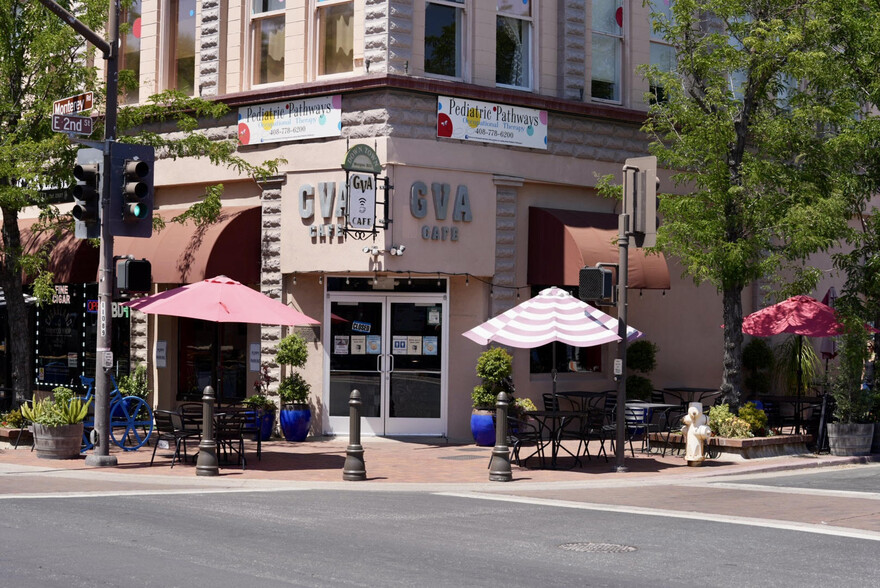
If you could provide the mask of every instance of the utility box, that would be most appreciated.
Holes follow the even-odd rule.
[[[579,272],[579,299],[586,301],[612,303],[614,302],[614,277],[613,273],[610,269],[597,267],[584,267]]]
[[[116,266],[116,280],[117,288],[120,292],[139,293],[149,293],[152,285],[151,274],[151,263],[145,259],[138,260],[134,259],[126,259]]]

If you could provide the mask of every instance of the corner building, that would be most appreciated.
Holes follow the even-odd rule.
[[[278,175],[260,184],[200,161],[156,161],[156,213],[170,219],[199,198],[210,184],[224,184],[221,221],[203,230],[176,224],[148,239],[117,239],[116,253],[150,258],[158,291],[224,273],[321,320],[319,327],[297,328],[309,343],[309,359],[303,373],[312,386],[312,434],[348,434],[348,396],[355,387],[362,393],[365,435],[436,435],[467,441],[476,361],[483,349],[460,334],[552,285],[577,289],[579,268],[617,260],[617,202],[597,195],[598,177],[621,172],[624,159],[647,154],[647,138],[638,131],[646,115],[647,84],[634,70],[639,64],[668,62],[668,47],[651,36],[650,13],[640,0],[542,2],[530,0],[223,0],[137,0],[121,19],[132,24],[122,43],[122,68],[134,70],[141,84],[138,93],[123,97],[131,104],[168,88],[228,103],[231,114],[221,121],[204,121],[202,131],[219,138],[239,137],[241,154],[255,162],[283,157]],[[286,331],[274,326],[212,324],[132,312],[131,364],[147,363],[157,407],[200,398],[202,387],[213,382],[222,400],[250,395],[261,364],[269,364],[274,378],[285,374],[274,363],[274,346]],[[630,251],[630,322],[662,347],[661,368],[652,375],[657,386],[717,383],[721,356],[720,310],[713,292],[700,292],[662,257]],[[550,348],[513,350],[516,393],[539,401],[558,371],[558,390],[613,389],[612,364],[617,348],[576,349],[557,346],[555,366]],[[345,233],[347,211],[372,204],[350,196],[341,162],[355,144],[374,149],[380,163],[376,233]],[[710,333],[703,341],[687,336],[692,330]]]

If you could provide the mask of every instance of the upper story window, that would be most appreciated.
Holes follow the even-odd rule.
[[[251,32],[253,41],[252,54],[252,68],[253,72],[252,83],[256,85],[284,81],[285,25],[285,9],[286,5],[284,0],[252,0],[251,25]]]
[[[497,0],[496,35],[496,84],[520,88],[531,88],[531,81],[532,23],[531,0]]]
[[[650,3],[652,23],[650,41],[650,65],[663,72],[673,72],[676,68],[677,62],[675,49],[664,39],[663,34],[655,29],[655,24],[662,22],[670,23],[675,22],[671,7],[674,0],[654,0]],[[651,93],[656,100],[665,101],[665,94],[663,87],[652,81],[650,87]]]
[[[623,8],[620,0],[593,0],[592,21],[592,31],[591,98],[619,102],[621,98],[621,81],[623,30]]]
[[[350,0],[318,0],[317,5],[318,39],[318,75],[328,75],[352,72],[354,68],[354,2]]]
[[[167,51],[167,73],[166,86],[170,89],[175,89],[189,96],[195,95],[195,53],[196,31],[196,0],[169,0],[169,14],[171,18],[169,23]]]
[[[120,95],[122,102],[126,104],[138,103],[139,97],[138,87],[140,80],[141,22],[142,5],[140,0],[132,0],[120,16],[120,22],[125,24],[121,36],[120,58],[118,68],[121,74]]]
[[[464,65],[464,44],[463,40],[464,30],[464,0],[433,0],[426,3],[425,16],[425,73],[458,78],[463,77]]]

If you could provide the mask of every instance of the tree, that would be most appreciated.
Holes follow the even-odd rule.
[[[39,3],[25,0],[0,0],[0,74],[5,81],[0,87],[0,212],[2,216],[2,250],[0,254],[0,286],[4,290],[10,329],[16,332],[28,332],[23,274],[34,280],[34,294],[43,301],[51,290],[52,274],[45,270],[49,251],[24,252],[18,223],[19,213],[27,207],[35,206],[41,209],[40,230],[67,231],[72,225],[70,217],[61,214],[41,195],[40,188],[71,185],[73,163],[78,146],[69,142],[66,137],[51,130],[52,101],[82,90],[94,89],[99,109],[103,92],[93,62],[100,57],[68,26]],[[130,131],[122,140],[152,144],[158,147],[160,157],[205,157],[213,164],[231,167],[245,176],[261,177],[275,172],[279,159],[255,166],[236,156],[236,140],[214,141],[195,131],[197,117],[218,117],[227,111],[225,105],[187,97],[174,91],[153,96],[144,106],[123,108],[119,114],[119,134]],[[28,370],[31,353],[29,337],[9,337],[8,352],[12,369],[12,387],[16,398],[23,400],[29,393],[31,379]],[[76,17],[92,30],[99,31],[107,16],[107,0],[82,0],[76,4]],[[208,223],[218,209],[219,191],[207,190],[207,203],[188,215]],[[175,119],[179,133],[165,135],[145,130],[151,123]],[[94,135],[102,133],[99,121]]]
[[[810,10],[811,3],[797,0],[675,0],[672,20],[655,15],[655,27],[677,53],[677,68],[670,72],[644,68],[652,87],[662,88],[662,100],[655,96],[644,129],[652,139],[651,151],[665,167],[675,170],[674,182],[687,188],[684,196],[664,195],[659,206],[663,221],[658,232],[658,248],[679,258],[694,282],[713,284],[721,294],[724,331],[722,391],[726,402],[739,405],[742,380],[742,290],[752,282],[765,279],[777,281],[780,295],[812,290],[820,271],[803,263],[810,254],[831,248],[845,231],[846,198],[834,183],[838,159],[829,140],[829,126],[852,113],[851,103],[837,103],[834,96],[810,90],[811,76],[829,65],[829,46],[824,44],[832,27],[829,16]]]

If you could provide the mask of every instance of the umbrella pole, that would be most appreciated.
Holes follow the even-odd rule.
[[[557,342],[555,341],[551,343],[551,357],[552,367],[551,371],[552,379],[552,392],[555,401],[556,394],[557,384],[557,375],[556,352],[556,348]]]
[[[796,412],[795,421],[795,434],[801,434],[801,398],[802,376],[802,363],[803,341],[803,335],[797,335],[798,339],[797,360],[796,385],[796,404],[795,408]]]

